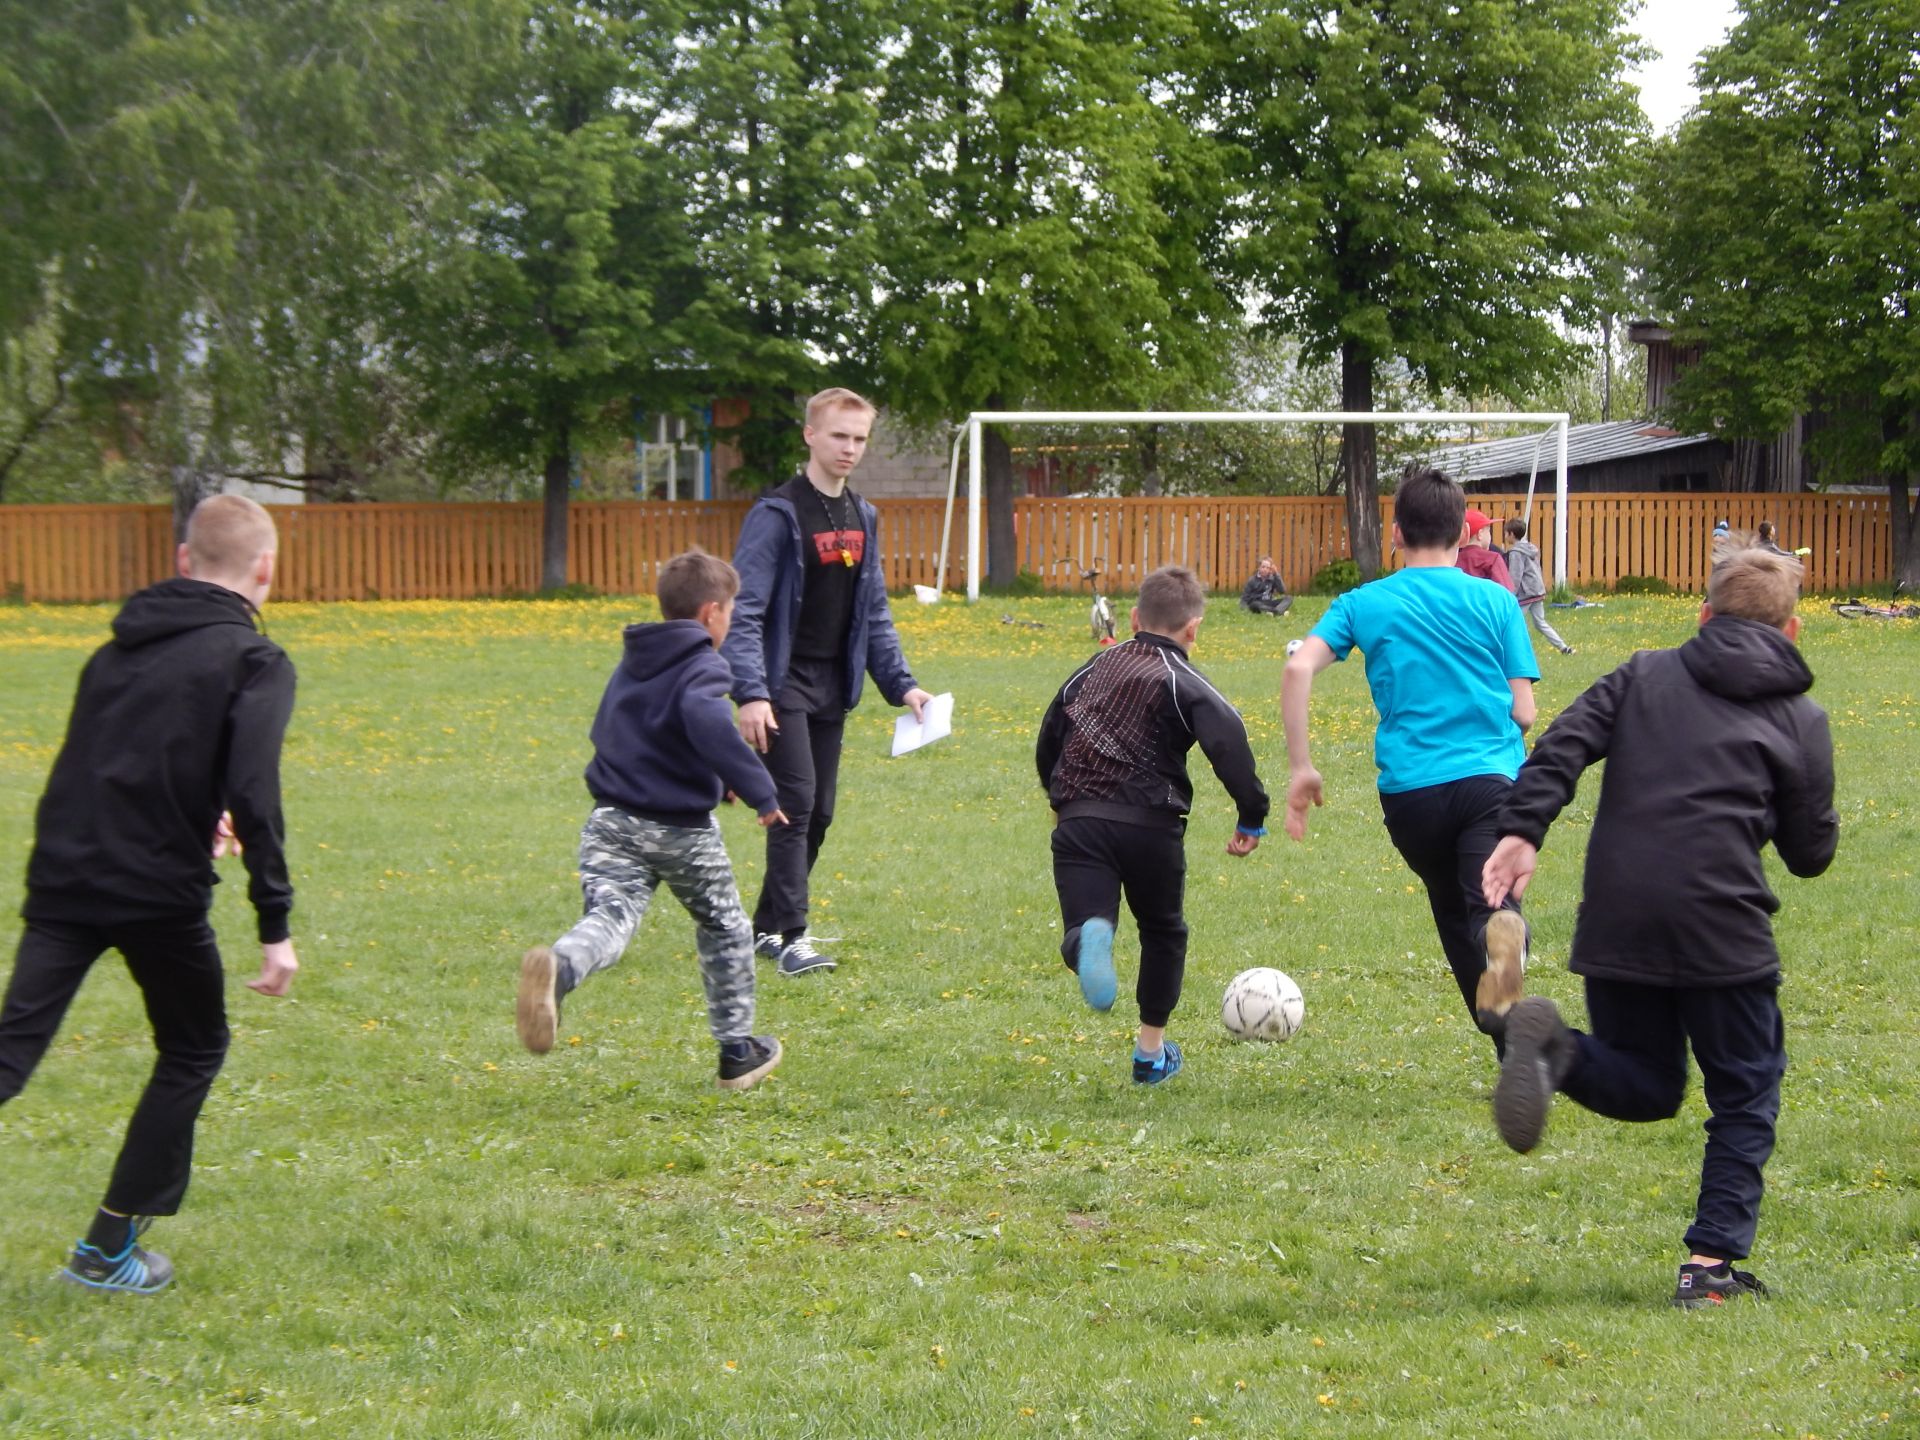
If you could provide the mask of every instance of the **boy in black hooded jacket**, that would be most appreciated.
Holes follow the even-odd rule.
[[[1502,839],[1484,867],[1487,903],[1524,892],[1548,827],[1571,798],[1582,770],[1600,758],[1607,762],[1590,842],[1569,967],[1584,976],[1591,1034],[1568,1030],[1549,999],[1522,999],[1508,1017],[1506,1056],[1494,1099],[1502,1138],[1522,1153],[1538,1143],[1555,1088],[1597,1113],[1633,1122],[1675,1115],[1684,1096],[1690,1043],[1711,1112],[1696,1211],[1673,1303],[1690,1309],[1765,1288],[1731,1263],[1750,1254],[1762,1191],[1762,1167],[1772,1151],[1786,1049],[1777,997],[1780,963],[1769,920],[1779,905],[1766,883],[1760,853],[1769,839],[1792,874],[1810,877],[1825,871],[1837,848],[1832,746],[1825,712],[1805,694],[1813,678],[1797,648],[1798,562],[1752,549],[1734,549],[1712,571],[1699,634],[1675,650],[1641,652],[1589,688],[1551,724],[1522,769],[1501,817]]]
[[[295,670],[283,651],[256,628],[256,616],[270,589],[277,550],[274,524],[263,507],[243,497],[220,494],[196,507],[176,559],[181,575],[131,596],[113,623],[114,640],[95,653],[82,673],[67,733],[39,807],[22,914],[26,924],[0,1016],[0,1103],[18,1094],[40,1061],[91,966],[107,948],[119,949],[143,995],[159,1058],[131,1120],[105,1198],[60,1278],[90,1289],[151,1294],[173,1278],[169,1259],[136,1243],[152,1217],[177,1214],[189,1180],[196,1119],[228,1049],[223,966],[208,918],[215,876],[209,859],[242,842],[264,963],[249,987],[267,996],[285,995],[298,964],[287,925],[293,900],[284,859],[278,764],[295,690]]]
[[[718,1084],[729,1091],[748,1088],[779,1064],[779,1040],[751,1034],[755,1013],[753,936],[712,810],[730,792],[754,806],[763,827],[787,823],[766,768],[735,728],[727,695],[732,673],[716,652],[728,633],[739,580],[730,564],[697,550],[677,556],[662,568],[657,588],[663,621],[626,627],[623,657],[610,678],[591,731],[595,754],[584,775],[596,805],[581,833],[579,867],[586,912],[564,937],[523,954],[516,1016],[518,1032],[527,1049],[543,1054],[554,1045],[561,1000],[586,977],[617,962],[641,922],[658,885],[664,882],[693,916],[711,1031],[720,1048]]]

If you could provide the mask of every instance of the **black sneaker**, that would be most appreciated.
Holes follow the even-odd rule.
[[[779,1039],[769,1036],[755,1036],[748,1039],[721,1043],[717,1086],[724,1090],[743,1090],[749,1088],[779,1064],[783,1053]]]
[[[94,1290],[150,1295],[166,1287],[173,1279],[173,1267],[166,1255],[141,1248],[136,1241],[151,1221],[149,1216],[135,1219],[124,1247],[118,1254],[109,1255],[84,1241],[77,1242],[67,1264],[58,1277],[66,1282]]]
[[[1551,1097],[1571,1068],[1576,1049],[1572,1033],[1563,1023],[1553,1002],[1540,996],[1518,1000],[1506,1017],[1504,1060],[1493,1098],[1494,1116],[1502,1138],[1515,1150],[1524,1154],[1535,1147],[1544,1133]]]
[[[756,932],[754,939],[754,952],[756,957],[777,960],[785,946],[785,941],[781,932]]]
[[[792,941],[785,944],[780,953],[778,963],[779,972],[787,977],[796,976],[818,970],[833,971],[836,967],[836,962],[816,949],[810,936],[804,933]]]
[[[1525,921],[1517,911],[1502,908],[1489,917],[1485,935],[1486,966],[1478,982],[1476,997],[1476,1019],[1481,1031],[1496,1036],[1504,1033],[1508,1013],[1521,997],[1526,960],[1527,932]]]
[[[1749,1294],[1764,1298],[1768,1293],[1767,1287],[1752,1273],[1735,1269],[1727,1262],[1711,1267],[1690,1263],[1681,1265],[1672,1302],[1677,1308],[1690,1309],[1721,1305],[1730,1299]]]

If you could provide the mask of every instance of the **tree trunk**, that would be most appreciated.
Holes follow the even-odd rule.
[[[1016,582],[1018,571],[1013,510],[1014,480],[1011,447],[1004,434],[997,427],[982,427],[984,476],[986,489],[987,531],[987,582],[994,587],[1009,587]],[[998,410],[1005,409],[1004,396],[989,397],[987,409]]]
[[[572,478],[571,451],[565,431],[548,454],[544,466],[543,544],[541,590],[546,591],[556,590],[568,584],[568,509]]]
[[[1369,423],[1346,423],[1342,430],[1342,463],[1346,495],[1345,506],[1351,552],[1363,583],[1378,578],[1382,563],[1382,543],[1379,513],[1375,427]],[[1341,409],[1360,413],[1373,410],[1373,358],[1353,342],[1343,342],[1341,357]]]
[[[200,501],[220,491],[220,484],[209,472],[210,467],[206,462],[207,457],[203,455],[201,464],[177,464],[171,467],[173,499],[173,525],[176,543],[185,543],[188,519]]]
[[[1142,476],[1142,496],[1157,497],[1163,493],[1159,454],[1160,425],[1153,424],[1147,426],[1141,442]]]

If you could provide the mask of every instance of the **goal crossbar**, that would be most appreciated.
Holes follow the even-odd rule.
[[[1361,423],[1365,424],[1500,423],[1551,425],[1556,441],[1556,501],[1554,523],[1554,583],[1566,584],[1566,545],[1569,413],[1565,412],[1469,411],[975,411],[955,434],[950,456],[949,481],[936,589],[943,589],[962,446],[968,461],[967,533],[967,600],[978,601],[981,577],[981,538],[984,465],[980,431],[983,425],[1060,424],[1154,424]]]

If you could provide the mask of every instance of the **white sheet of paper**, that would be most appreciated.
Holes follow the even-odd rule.
[[[896,757],[951,735],[954,697],[950,692],[934,696],[923,705],[924,721],[916,720],[910,711],[897,718],[892,744],[892,756]]]

